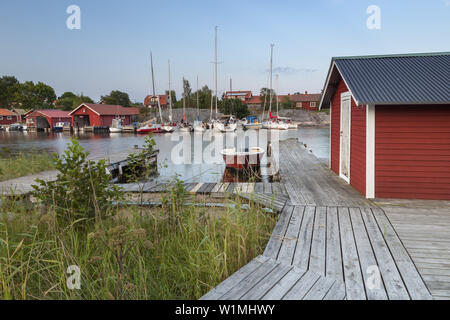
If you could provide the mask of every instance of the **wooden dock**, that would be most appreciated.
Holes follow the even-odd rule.
[[[347,184],[337,177],[297,142],[291,141],[280,142],[280,172],[288,198],[280,213],[278,221],[263,254],[250,262],[201,298],[205,300],[271,299],[358,300],[398,300],[444,298],[450,296],[449,283],[443,284],[438,281],[448,280],[449,272],[442,269],[450,261],[431,259],[431,255],[441,253],[432,242],[419,244],[413,240],[409,242],[395,228],[407,222],[409,218],[400,216],[367,200]],[[421,217],[429,223],[444,223],[439,231],[440,241],[449,241],[448,235],[444,236],[444,228],[448,230],[449,212],[434,222]],[[441,243],[441,250],[447,249],[444,258],[450,258],[448,255],[450,242]],[[418,250],[420,246],[424,249],[437,250],[425,257],[425,251]],[[433,263],[433,274],[429,277],[423,271],[432,269],[428,263]],[[411,255],[408,250],[413,249],[415,244],[416,254]],[[399,220],[391,223],[393,216]],[[417,260],[423,263],[417,267]]]

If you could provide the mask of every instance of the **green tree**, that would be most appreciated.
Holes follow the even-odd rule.
[[[280,108],[283,109],[290,109],[294,108],[295,103],[287,96],[284,96],[280,104]]]
[[[236,118],[240,119],[245,117],[249,115],[250,113],[247,104],[245,104],[239,99],[222,99],[219,103],[220,112],[227,115],[232,115],[236,116]]]
[[[56,95],[53,88],[41,82],[35,84],[31,81],[27,81],[23,83],[16,85],[15,100],[20,103],[21,103],[23,108],[28,109],[53,108],[53,103],[56,99]]]
[[[61,109],[67,111],[72,110],[77,107],[83,103],[93,103],[93,101],[90,97],[86,96],[82,95],[84,94],[77,95],[71,92],[66,92],[60,97],[59,97],[56,103],[56,106]]]
[[[0,106],[8,108],[12,108],[12,102],[14,102],[15,96],[18,86],[19,82],[16,77],[12,76],[3,76],[0,80]]]
[[[108,95],[100,97],[104,104],[116,105],[120,105],[126,107],[128,107],[132,105],[132,103],[127,93],[116,90],[114,90]]]

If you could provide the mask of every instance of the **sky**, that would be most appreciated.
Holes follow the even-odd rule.
[[[218,25],[218,68],[219,94],[228,89],[231,77],[234,90],[250,90],[257,95],[261,87],[267,87],[270,56],[270,43],[274,44],[273,68],[274,72],[273,88],[281,94],[300,92],[319,92],[323,87],[332,56],[339,56],[450,51],[450,0],[318,0],[312,1],[292,0],[229,0],[225,1],[167,0],[107,0],[0,0],[0,75],[14,75],[21,81],[42,81],[52,86],[58,95],[70,91],[87,95],[95,100],[115,89],[128,92],[132,101],[142,102],[151,89],[150,50],[153,54],[156,92],[161,93],[168,89],[168,62],[170,58],[172,87],[180,97],[183,76],[190,81],[192,89],[197,90],[196,79],[198,75],[200,87],[204,85],[214,88],[213,62],[214,58],[214,27]],[[70,15],[66,11],[71,4],[80,7],[80,30],[70,30],[65,23]],[[374,4],[380,8],[380,29],[369,29],[367,8]]]

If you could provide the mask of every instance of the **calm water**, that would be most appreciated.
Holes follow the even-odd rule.
[[[256,137],[256,132],[247,131],[247,137],[243,131],[225,135],[218,133],[205,133],[204,135],[197,133],[154,134],[156,146],[160,151],[158,158],[160,180],[169,179],[178,174],[185,181],[218,182],[222,180],[225,168],[222,157],[214,150],[221,150],[225,146],[233,146],[240,148],[258,145],[264,147],[266,140],[266,130],[261,130],[260,136]],[[0,132],[0,148],[6,147],[13,153],[36,151],[43,152],[56,152],[61,154],[65,149],[72,136],[68,133],[56,133]],[[130,134],[82,134],[76,136],[79,140],[81,145],[94,156],[102,156],[133,148],[134,145],[144,145],[145,136]],[[328,158],[329,150],[329,128],[317,128],[313,127],[296,130],[280,131],[280,140],[295,138],[307,145],[308,150],[312,150],[313,154],[322,159]]]

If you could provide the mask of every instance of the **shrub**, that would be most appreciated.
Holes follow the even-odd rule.
[[[55,154],[53,160],[55,167],[59,172],[55,181],[45,181],[38,179],[36,181],[39,185],[33,185],[34,190],[33,194],[45,204],[54,208],[55,211],[59,217],[68,218],[70,222],[73,219],[97,217],[105,213],[109,206],[111,201],[119,201],[122,197],[119,187],[110,184],[111,177],[107,170],[106,160],[102,160],[95,162],[88,159],[89,153],[82,148],[76,139],[72,139],[66,151],[60,156]]]

